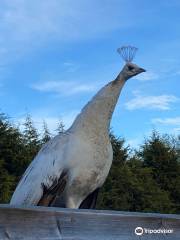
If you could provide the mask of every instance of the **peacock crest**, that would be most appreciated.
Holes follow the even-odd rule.
[[[117,49],[118,53],[120,54],[124,61],[125,60],[127,62],[132,62],[132,61],[134,58],[138,49],[139,48],[137,48],[133,46],[127,45],[129,46],[123,46]]]

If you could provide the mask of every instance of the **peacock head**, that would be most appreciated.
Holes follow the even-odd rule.
[[[125,80],[126,80],[141,73],[146,71],[146,70],[133,63],[132,62],[133,58],[134,58],[136,53],[138,49],[135,47],[131,46],[127,45],[129,46],[122,46],[122,47],[117,49],[118,52],[126,63],[124,67],[121,72]]]
[[[121,73],[126,80],[128,80],[128,79],[141,73],[146,71],[146,70],[133,63],[129,62],[127,62],[123,68],[121,72]]]

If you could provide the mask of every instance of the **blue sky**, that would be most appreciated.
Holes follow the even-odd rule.
[[[116,135],[124,137],[134,147],[138,145],[154,128],[164,133],[178,134],[180,130],[180,110],[179,106],[180,100],[180,30],[179,26],[180,18],[180,1],[172,0],[90,0],[30,0],[0,0],[0,110],[11,116],[14,122],[22,122],[27,112],[31,114],[37,127],[41,129],[42,121],[46,120],[52,132],[55,128],[59,117],[63,120],[67,128],[81,109],[102,86],[115,78],[123,66],[123,61],[115,50],[120,46],[130,44],[139,48],[134,62],[148,71],[128,81],[122,92],[115,111],[111,125]]]

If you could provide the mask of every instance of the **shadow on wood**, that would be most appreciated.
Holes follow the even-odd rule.
[[[0,240],[33,240],[35,239],[42,240],[114,240],[118,239],[121,240],[148,239],[171,239],[176,240],[180,239],[180,216],[171,214],[136,213],[128,212],[109,211],[89,210],[80,210],[56,208],[36,207],[23,208],[19,207],[14,207],[7,205],[0,205]],[[144,234],[139,236],[134,233],[136,227],[140,227],[150,229],[172,229],[173,233],[166,234],[158,233]]]

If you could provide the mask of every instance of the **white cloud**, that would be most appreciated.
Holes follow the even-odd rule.
[[[127,26],[129,22],[123,9],[126,7],[123,0],[118,1],[118,4],[121,4],[121,12],[117,7],[117,1],[113,0],[113,3],[111,2],[97,1],[94,0],[90,1],[79,0],[75,1],[71,0],[45,0],[47,1],[35,0],[28,1],[20,0],[1,0],[0,19],[0,30],[1,34],[0,39],[1,51],[0,60],[1,62],[14,60],[19,57],[24,55],[27,52],[37,47],[44,47],[47,41],[58,41],[60,46],[68,41],[72,41],[96,38],[121,27]]]
[[[70,81],[45,81],[47,82],[37,83],[31,86],[34,89],[42,92],[46,92],[55,93],[61,95],[71,95],[79,93],[86,93],[95,91],[97,89],[97,85],[78,83]]]
[[[156,73],[149,71],[150,72],[145,72],[141,74],[136,76],[135,78],[140,81],[144,82],[145,81],[150,81],[156,79],[160,78],[158,77],[160,76]]]
[[[178,101],[178,98],[172,95],[168,95],[150,96],[146,96],[136,95],[132,100],[128,101],[125,105],[126,109],[130,110],[141,109],[143,108],[148,109],[166,110],[169,110],[170,108],[170,104]]]
[[[152,119],[152,123],[158,124],[169,125],[179,125],[180,127],[180,117],[175,117],[173,118],[158,118]]]

